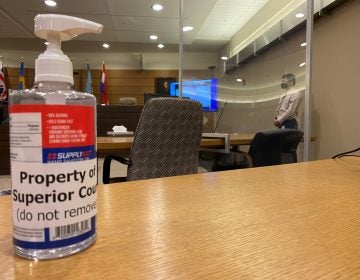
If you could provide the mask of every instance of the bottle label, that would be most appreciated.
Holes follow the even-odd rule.
[[[10,105],[10,149],[12,188],[13,230],[14,244],[25,249],[49,249],[73,245],[95,235],[97,169],[96,150],[96,138],[94,128],[95,115],[94,108],[90,106],[72,105],[27,105]]]

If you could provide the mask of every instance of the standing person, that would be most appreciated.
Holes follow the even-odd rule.
[[[282,96],[279,101],[279,104],[276,110],[276,115],[273,121],[274,125],[279,128],[289,128],[298,129],[298,123],[296,119],[298,115],[298,109],[300,104],[302,100],[302,94],[295,89],[296,80],[294,74],[289,73],[282,76],[281,87],[283,89],[285,89],[285,95]]]

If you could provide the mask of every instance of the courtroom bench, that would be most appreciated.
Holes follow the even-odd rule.
[[[131,106],[111,105],[105,106],[97,105],[97,136],[107,136],[107,132],[112,130],[113,126],[118,125],[122,125],[126,127],[130,131],[135,131],[138,122],[143,108],[143,106]]]

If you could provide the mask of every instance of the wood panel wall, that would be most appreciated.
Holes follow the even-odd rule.
[[[144,104],[144,93],[155,93],[155,77],[175,77],[177,80],[177,70],[106,70],[107,78],[107,87],[110,104],[119,104],[119,99],[122,97],[133,97],[137,99],[137,104],[142,105]],[[93,85],[93,93],[96,97],[99,103],[101,102],[100,90],[101,70],[91,70]],[[86,70],[79,70],[79,82],[80,89],[84,89],[86,81]]]
[[[110,104],[119,104],[119,99],[122,97],[135,97],[139,105],[144,105],[143,94],[146,93],[155,93],[155,77],[174,77],[177,79],[178,70],[106,70],[107,78],[107,87]],[[14,89],[18,89],[19,73],[19,68],[4,67],[5,80],[7,88]],[[96,96],[98,103],[101,103],[100,86],[101,74],[101,70],[91,70],[93,89],[93,94]],[[86,80],[86,70],[74,70],[74,89],[80,91],[84,91]],[[27,88],[32,88],[34,81],[34,69],[26,68],[25,71],[25,83]]]
[[[122,97],[135,97],[138,105],[144,105],[144,93],[155,93],[155,78],[160,77],[174,77],[178,80],[178,70],[107,70],[107,87],[110,104],[115,105],[119,104],[119,99]],[[4,70],[6,84],[7,88],[16,89],[18,88],[19,75],[20,68],[5,67]],[[183,75],[185,79],[207,79],[213,76],[210,70],[186,70]],[[74,89],[80,91],[84,91],[86,80],[86,72],[85,68],[80,70],[74,70]],[[101,70],[91,70],[93,86],[93,93],[96,97],[98,103],[101,103],[100,85],[101,75]],[[25,83],[27,88],[32,88],[34,81],[34,76],[35,72],[33,68],[25,68]],[[204,113],[209,122],[204,126],[204,131],[212,131],[213,121],[213,113]]]
[[[3,72],[5,76],[5,81],[6,87],[14,90],[18,88],[18,87],[20,68],[4,67]],[[25,68],[25,82],[26,88],[30,88],[33,86],[34,76],[34,69],[30,68]]]
[[[119,104],[119,99],[122,97],[135,97],[138,105],[143,105],[144,103],[143,93],[155,93],[155,78],[160,77],[173,77],[178,79],[178,70],[107,70],[107,87],[109,98],[109,102],[114,105]],[[17,90],[19,78],[19,68],[5,67],[4,72],[6,79],[6,87]],[[74,89],[80,91],[84,91],[86,80],[86,72],[85,68],[80,70],[74,70]],[[101,70],[91,70],[93,89],[93,94],[96,96],[98,103],[101,103],[100,88]],[[184,71],[184,78],[206,79],[211,77],[209,70],[191,70],[189,71]],[[34,69],[30,68],[25,68],[25,83],[27,88],[31,88],[33,86],[34,78]]]

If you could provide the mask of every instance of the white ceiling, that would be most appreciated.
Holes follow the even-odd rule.
[[[104,25],[104,29],[101,35],[85,34],[62,44],[62,49],[71,59],[75,67],[82,67],[87,62],[100,68],[103,60],[114,69],[139,65],[139,55],[142,54],[144,68],[151,67],[155,69],[154,62],[163,60],[165,53],[172,54],[172,65],[159,64],[159,68],[176,69],[178,65],[179,9],[179,0],[59,0],[56,8],[47,7],[42,0],[0,0],[0,55],[6,66],[16,66],[22,59],[28,67],[33,67],[35,59],[45,49],[44,40],[36,38],[33,34],[33,20],[36,15],[42,13],[56,13],[80,17],[100,23]],[[193,60],[201,61],[196,69],[202,69],[207,65],[218,65],[220,55],[232,56],[248,46],[275,24],[279,23],[287,15],[294,13],[293,9],[307,0],[184,0],[184,25],[193,25],[195,30],[184,33],[184,56],[191,54],[198,55],[187,57],[188,61],[185,65],[192,65]],[[314,0],[316,12],[335,0]],[[164,10],[157,13],[150,8],[157,1],[164,5]],[[127,55],[135,58],[132,64],[124,66],[124,59],[128,61]],[[150,40],[149,35],[155,33],[160,37],[156,42]],[[109,42],[111,46],[108,50],[102,47],[103,42]],[[157,43],[165,43],[165,48],[161,50],[157,48]],[[209,61],[208,61],[210,54],[213,59]]]
[[[164,6],[164,10],[158,13],[149,8],[156,2],[153,0],[58,0],[58,5],[52,8],[45,5],[42,0],[0,0],[0,36],[1,40],[0,49],[25,50],[39,51],[43,49],[43,41],[35,38],[33,34],[33,18],[40,13],[59,13],[83,18],[103,24],[104,29],[101,35],[87,34],[79,36],[75,41],[64,44],[64,49],[68,48],[72,51],[99,52],[103,51],[101,44],[108,41],[111,45],[111,50],[120,52],[153,51],[157,49],[155,43],[149,40],[149,35],[155,33],[160,37],[156,42],[166,44],[167,51],[177,51],[179,28],[179,1],[173,0],[158,0]],[[194,26],[194,30],[184,34],[185,49],[196,51],[216,51],[225,45],[238,30],[260,9],[270,0],[184,0],[184,25]]]
[[[219,40],[223,40],[227,41],[245,24],[269,1],[267,0],[218,0],[210,13],[201,27],[195,39]]]

